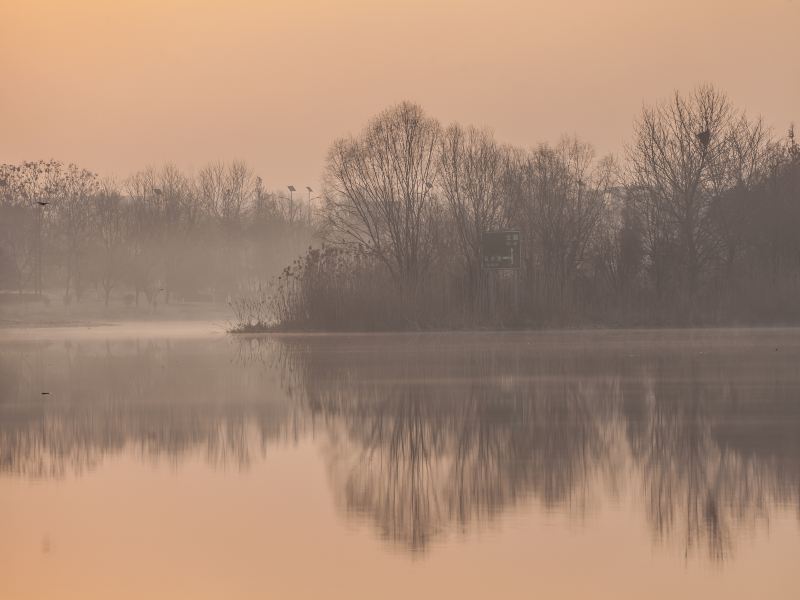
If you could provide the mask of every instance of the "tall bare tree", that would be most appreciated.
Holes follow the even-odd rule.
[[[164,192],[158,187],[156,170],[151,167],[131,175],[124,184],[131,204],[127,214],[128,222],[127,226],[130,245],[130,279],[134,289],[136,306],[139,306],[139,296],[143,292],[148,301],[152,305],[159,287],[163,272],[163,257],[159,242],[161,238],[161,200],[159,196]]]
[[[127,225],[126,218],[127,205],[113,182],[109,181],[104,181],[98,194],[93,198],[96,232],[99,243],[99,271],[98,275],[103,291],[104,304],[108,308],[111,292],[119,283],[122,278],[124,270],[123,266],[125,259]]]
[[[481,240],[484,232],[509,226],[510,212],[508,197],[504,188],[504,177],[507,161],[507,152],[497,144],[489,132],[455,124],[447,128],[442,135],[439,154],[439,184],[448,207],[469,284],[469,289],[474,295],[478,288],[481,274]]]
[[[245,163],[237,160],[229,164],[220,162],[209,164],[200,171],[197,178],[197,186],[200,199],[208,212],[218,220],[225,231],[231,234],[238,232],[246,213],[251,206],[255,196],[256,184],[256,177]]]
[[[692,300],[697,294],[702,275],[720,253],[720,233],[712,217],[714,201],[725,191],[737,185],[746,185],[756,177],[766,154],[768,135],[760,120],[749,121],[743,112],[737,112],[723,93],[709,86],[703,86],[686,96],[676,92],[670,101],[644,108],[635,125],[634,140],[627,150],[629,161],[629,184],[639,199],[646,232],[648,258],[655,277],[657,290],[662,294],[667,287],[678,287]]]
[[[71,300],[71,290],[75,292],[75,299],[80,300],[84,287],[84,267],[89,238],[89,232],[92,226],[92,197],[97,193],[99,186],[98,175],[71,163],[63,170],[59,179],[59,187],[55,201],[56,214],[60,225],[60,231],[63,242],[63,258],[65,265],[65,301]]]
[[[534,293],[549,306],[566,309],[573,299],[569,294],[587,257],[587,252],[593,243],[606,206],[607,194],[613,181],[613,161],[609,158],[597,160],[592,146],[572,138],[565,138],[555,147],[544,145],[524,157],[519,165],[522,196],[517,202],[517,210],[528,240],[527,274]]]
[[[331,241],[363,247],[386,265],[396,283],[405,290],[414,290],[431,264],[436,232],[435,223],[431,216],[434,206],[432,190],[437,174],[436,155],[440,137],[440,126],[436,120],[427,117],[419,105],[404,102],[379,114],[359,136],[340,139],[334,142],[328,154],[326,170],[326,198],[325,215]]]

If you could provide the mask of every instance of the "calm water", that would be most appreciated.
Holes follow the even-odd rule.
[[[230,337],[203,327],[167,328],[0,331],[0,598],[490,598],[800,598],[800,330]]]

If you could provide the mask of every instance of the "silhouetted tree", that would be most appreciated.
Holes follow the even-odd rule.
[[[434,199],[431,191],[436,179],[437,162],[436,157],[441,133],[439,123],[426,116],[418,105],[403,103],[385,111],[375,118],[360,135],[335,141],[328,154],[326,173],[327,194],[325,210],[326,222],[332,241],[365,248],[385,265],[400,288],[413,295],[422,277],[430,267],[436,232],[436,223],[432,216],[434,212]]]

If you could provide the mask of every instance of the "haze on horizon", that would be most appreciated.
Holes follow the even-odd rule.
[[[781,134],[796,116],[800,89],[796,40],[800,3],[793,0],[702,0],[529,2],[505,0],[490,2],[442,0],[340,1],[153,0],[7,1],[0,5],[0,163],[53,158],[121,177],[145,166],[170,161],[184,169],[197,169],[211,160],[244,159],[272,187],[317,185],[331,140],[360,129],[370,117],[404,98],[418,103],[442,122],[458,121],[492,128],[500,141],[529,146],[575,133],[604,153],[621,151],[643,102],[651,103],[708,81],[727,93],[736,105],[761,116]]]

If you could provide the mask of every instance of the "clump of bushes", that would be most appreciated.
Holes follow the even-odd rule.
[[[409,330],[458,325],[448,321],[445,325],[446,315],[454,316],[453,303],[441,285],[447,278],[432,277],[413,289],[399,287],[382,263],[362,249],[324,245],[320,248],[309,248],[306,254],[296,260],[268,285],[261,285],[251,292],[241,294],[229,302],[235,317],[231,332],[296,331],[370,331]]]
[[[446,262],[437,263],[431,271],[414,285],[399,285],[384,264],[374,256],[359,248],[324,245],[320,248],[309,248],[305,255],[297,259],[269,284],[238,296],[229,303],[236,317],[231,331],[238,333],[276,331],[391,331],[446,329],[461,329],[482,325],[501,328],[521,326],[515,306],[513,274],[499,275],[491,281],[493,291],[490,298],[487,284],[475,295],[468,284],[456,277]]]
[[[229,305],[234,315],[234,321],[230,329],[231,332],[240,333],[257,332],[270,330],[274,325],[274,319],[271,312],[269,288],[259,285],[255,290],[239,295],[229,301]]]
[[[401,313],[393,283],[384,270],[368,255],[361,251],[349,251],[338,247],[326,245],[321,248],[310,248],[307,253],[284,270],[274,283],[269,301],[269,310],[276,328],[309,330],[322,329],[330,330],[395,329],[402,325]]]

